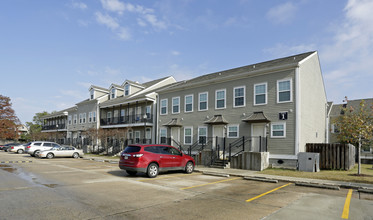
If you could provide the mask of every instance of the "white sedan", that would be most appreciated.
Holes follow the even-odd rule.
[[[55,157],[69,157],[78,158],[83,156],[84,155],[83,150],[68,146],[64,146],[60,147],[53,147],[52,149],[44,151],[41,151],[37,156],[41,158],[46,158],[51,159]]]

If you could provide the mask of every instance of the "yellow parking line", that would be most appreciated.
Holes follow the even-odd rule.
[[[193,188],[204,186],[212,184],[220,183],[223,182],[230,181],[238,179],[242,179],[241,177],[237,177],[235,178],[227,179],[214,182],[210,183],[203,184],[199,185],[193,186],[182,188],[180,189],[183,190]]]
[[[345,202],[343,212],[341,218],[346,219],[348,219],[349,215],[349,210],[352,194],[353,190],[351,188],[348,192]]]
[[[191,174],[182,174],[178,175],[168,176],[153,178],[143,179],[137,181],[143,182],[148,181],[152,181],[157,180],[170,178],[183,176],[198,175],[202,175],[199,173],[195,173]]]
[[[246,200],[246,202],[250,202],[263,196],[273,192],[277,190],[287,186],[293,183],[289,183],[287,184],[286,184],[282,186],[276,188],[264,193],[250,199]]]

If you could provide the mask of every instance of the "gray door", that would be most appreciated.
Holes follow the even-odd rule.
[[[266,128],[264,123],[256,123],[252,124],[252,142],[251,151],[255,152],[259,152],[260,142],[260,137],[265,137],[266,132]]]

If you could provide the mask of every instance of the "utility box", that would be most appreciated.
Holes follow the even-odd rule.
[[[299,154],[298,152],[298,169],[299,171],[314,172],[318,172],[320,171],[319,164],[319,153],[300,152]]]

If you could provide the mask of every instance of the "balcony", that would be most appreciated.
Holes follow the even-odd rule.
[[[133,124],[137,124],[142,125],[146,123],[153,123],[153,115],[151,114],[146,114],[147,116],[148,117],[144,118],[144,115],[138,114],[134,115],[132,115],[126,116],[116,117],[101,119],[100,122],[101,126],[110,125],[120,125]]]
[[[51,130],[61,130],[66,129],[66,124],[60,124],[56,125],[43,125],[42,127],[42,131]]]

